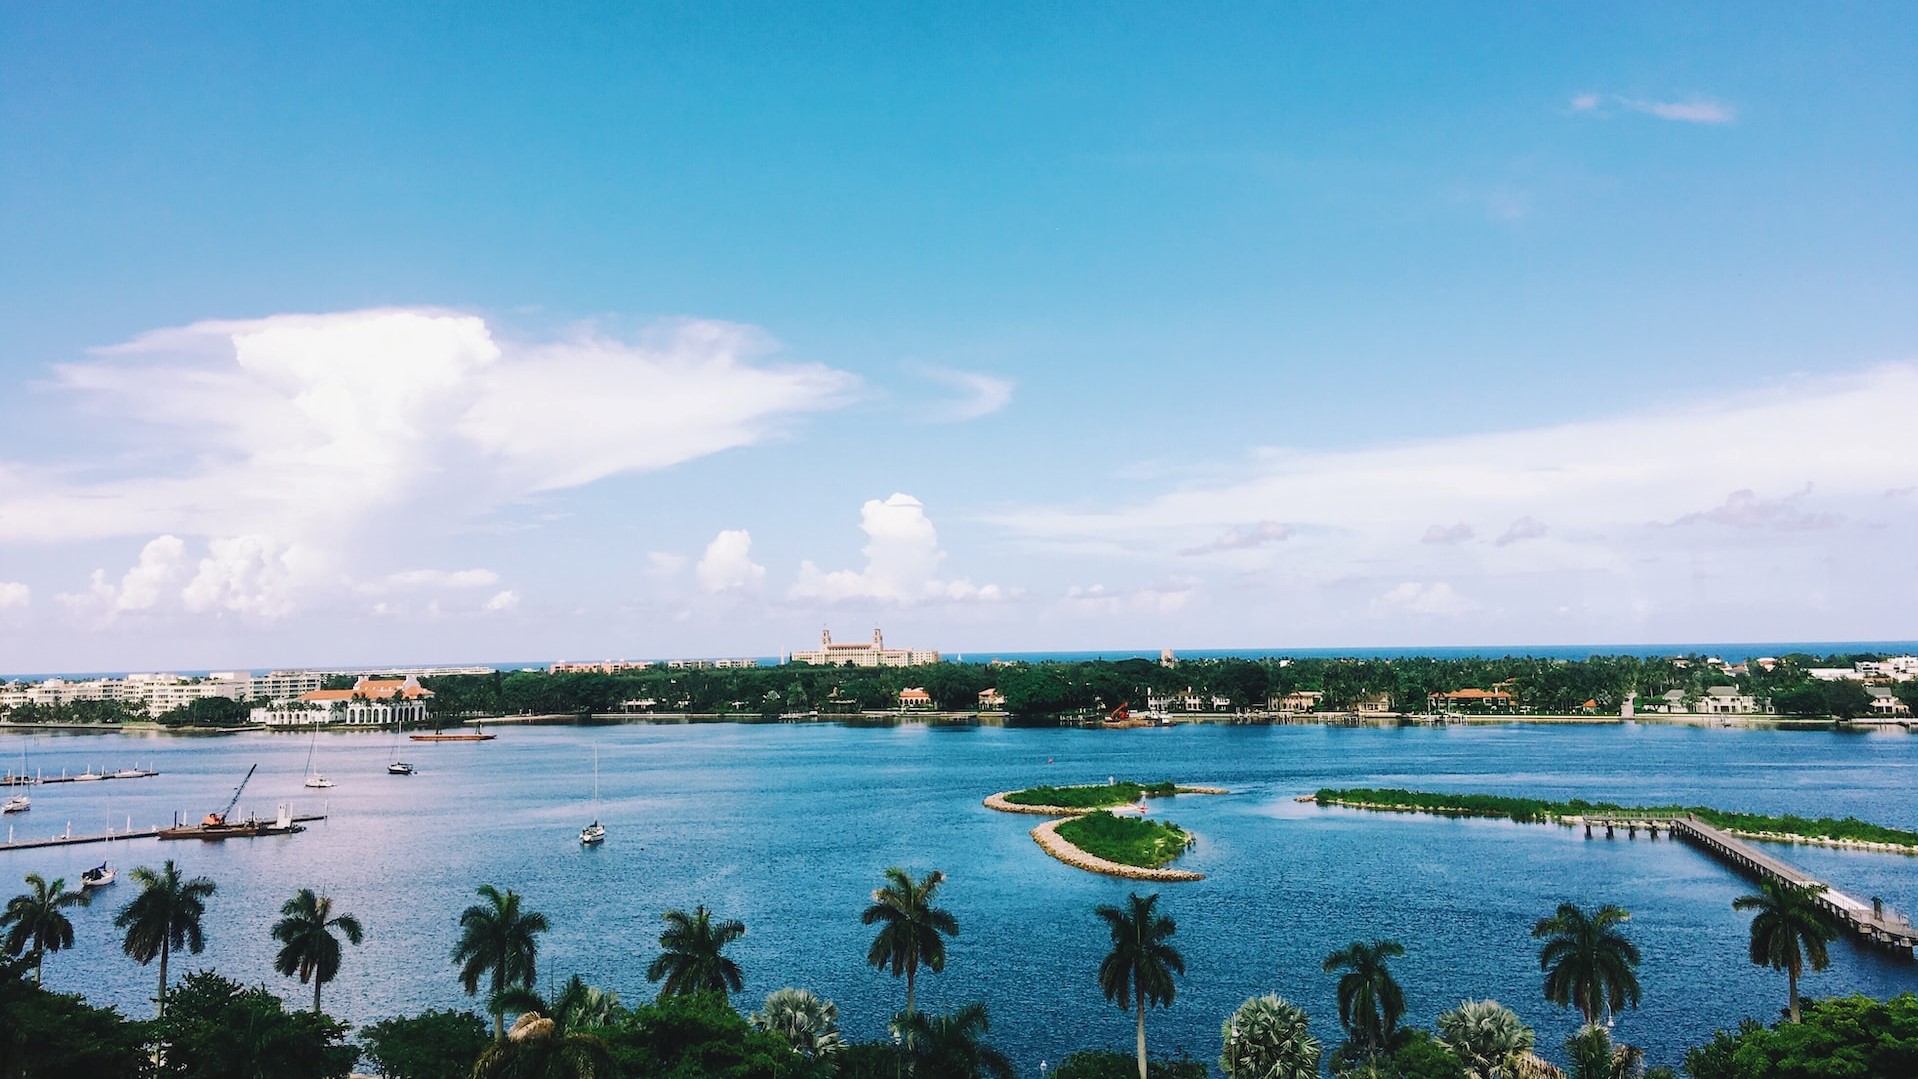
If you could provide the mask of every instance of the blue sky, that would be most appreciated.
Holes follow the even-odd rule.
[[[1159,7],[814,5],[56,5],[0,4],[0,670],[778,653],[834,629],[952,650],[1894,638],[1918,636],[1918,454],[1910,450],[1918,367],[1918,13],[1908,5],[1613,5],[1603,10],[1485,5]]]

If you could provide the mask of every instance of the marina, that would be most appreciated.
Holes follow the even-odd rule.
[[[160,773],[156,770],[135,767],[111,772],[95,772],[90,769],[82,773],[69,775],[64,772],[56,776],[47,776],[42,774],[8,773],[0,777],[0,786],[29,786],[149,778],[157,777]]]

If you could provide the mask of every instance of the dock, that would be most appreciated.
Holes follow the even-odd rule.
[[[1602,828],[1607,838],[1614,838],[1621,829],[1634,839],[1640,830],[1655,840],[1662,829],[1669,837],[1686,840],[1747,875],[1794,885],[1819,887],[1818,902],[1838,924],[1865,942],[1907,952],[1918,946],[1918,931],[1904,918],[1886,908],[1879,899],[1863,900],[1852,897],[1790,864],[1694,817],[1664,818],[1592,816],[1581,818],[1587,838],[1592,837],[1594,828]]]
[[[0,778],[0,786],[32,786],[63,783],[94,782],[121,779],[150,778],[161,774],[155,770],[135,768],[109,773],[83,773],[71,776],[64,773],[54,777],[8,773]]]
[[[159,838],[163,832],[171,830],[171,826],[153,826],[142,828],[79,834],[67,833],[41,838],[13,839],[10,831],[8,840],[0,843],[0,851],[50,848],[117,841]],[[304,815],[290,818],[295,825],[326,820],[325,815]],[[207,838],[249,838],[254,836],[238,830]]]

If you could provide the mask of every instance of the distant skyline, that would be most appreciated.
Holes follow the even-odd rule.
[[[779,654],[833,631],[954,652],[1356,648],[1918,638],[1918,101],[1918,10],[1908,5],[1645,5],[1524,11],[1474,4],[1178,12],[1104,7],[749,5],[623,10],[298,3],[248,8],[0,4],[0,671],[81,671]]]

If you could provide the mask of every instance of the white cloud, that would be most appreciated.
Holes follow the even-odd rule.
[[[1686,514],[1669,523],[1674,527],[1698,524],[1713,524],[1744,529],[1765,529],[1781,531],[1808,531],[1835,527],[1843,520],[1835,513],[1806,511],[1801,502],[1812,493],[1808,487],[1781,499],[1764,500],[1751,489],[1740,489],[1729,494],[1723,503],[1709,510]]]
[[[662,577],[675,576],[686,568],[689,560],[686,556],[671,552],[652,551],[647,553],[648,565],[648,572],[655,576]]]
[[[102,621],[113,621],[121,613],[153,610],[178,598],[176,591],[187,569],[185,542],[175,536],[163,535],[154,538],[144,546],[135,564],[120,577],[117,584],[110,581],[104,568],[93,571],[87,591],[83,593],[64,593],[56,596],[57,601],[80,613]]]
[[[1522,516],[1511,523],[1507,530],[1494,541],[1494,546],[1503,547],[1527,540],[1541,538],[1549,533],[1549,527],[1529,516]]]
[[[1429,525],[1421,537],[1421,543],[1432,545],[1453,545],[1465,542],[1473,538],[1476,531],[1466,522],[1459,522],[1451,526]]]
[[[23,609],[29,606],[31,599],[31,590],[26,584],[18,582],[0,581],[0,610]]]
[[[509,612],[519,607],[520,597],[513,590],[502,590],[491,597],[484,605],[484,609],[489,612]]]
[[[1288,524],[1277,521],[1265,520],[1249,526],[1230,528],[1209,542],[1180,549],[1179,554],[1186,556],[1195,556],[1220,552],[1253,549],[1285,541],[1293,535],[1293,528]]]
[[[969,580],[941,580],[936,573],[944,555],[938,544],[937,534],[920,501],[907,494],[896,493],[884,500],[868,500],[861,509],[862,528],[869,540],[863,551],[866,561],[862,570],[821,571],[812,561],[803,562],[790,598],[833,601],[864,599],[903,604],[931,600],[997,600],[1005,597],[1005,591],[995,585],[974,586]]]
[[[1011,402],[1016,384],[1013,380],[983,373],[963,371],[928,365],[919,368],[925,376],[962,392],[963,396],[934,409],[929,418],[946,421],[962,421],[980,418],[1003,409]]]
[[[1430,583],[1404,582],[1378,597],[1374,604],[1375,608],[1427,617],[1453,617],[1467,613],[1474,609],[1474,605],[1461,596],[1446,582]]]
[[[746,530],[723,530],[709,543],[694,569],[695,576],[702,588],[709,593],[756,589],[764,579],[766,568],[751,561],[751,536]]]
[[[1572,111],[1603,115],[1615,108],[1636,112],[1675,122],[1709,124],[1728,124],[1736,121],[1736,108],[1708,98],[1696,97],[1684,100],[1662,101],[1588,92],[1574,96],[1569,104]]]
[[[68,460],[0,463],[0,544],[55,543],[126,536],[164,536],[177,546],[173,563],[145,562],[116,584],[100,572],[85,595],[62,600],[106,614],[157,607],[170,587],[187,539],[203,539],[209,552],[182,591],[185,609],[277,618],[296,609],[309,587],[364,581],[364,589],[479,588],[498,583],[488,570],[392,570],[378,564],[394,530],[421,535],[460,524],[535,492],[577,486],[620,473],[655,470],[777,437],[795,417],[840,405],[856,381],[822,365],[768,363],[772,343],[749,326],[679,320],[633,342],[582,334],[552,343],[501,342],[478,316],[431,309],[378,309],[197,324],[145,334],[85,361],[58,367],[53,385],[78,411],[74,443],[119,444]]]
[[[480,568],[453,571],[426,569],[409,570],[389,574],[379,583],[388,588],[399,589],[451,589],[482,588],[498,583],[499,575],[491,570]]]
[[[1178,579],[1131,588],[1109,588],[1101,584],[1070,587],[1064,595],[1065,605],[1080,615],[1103,617],[1145,614],[1168,615],[1186,608],[1196,596],[1198,589],[1196,582],[1189,579]]]

